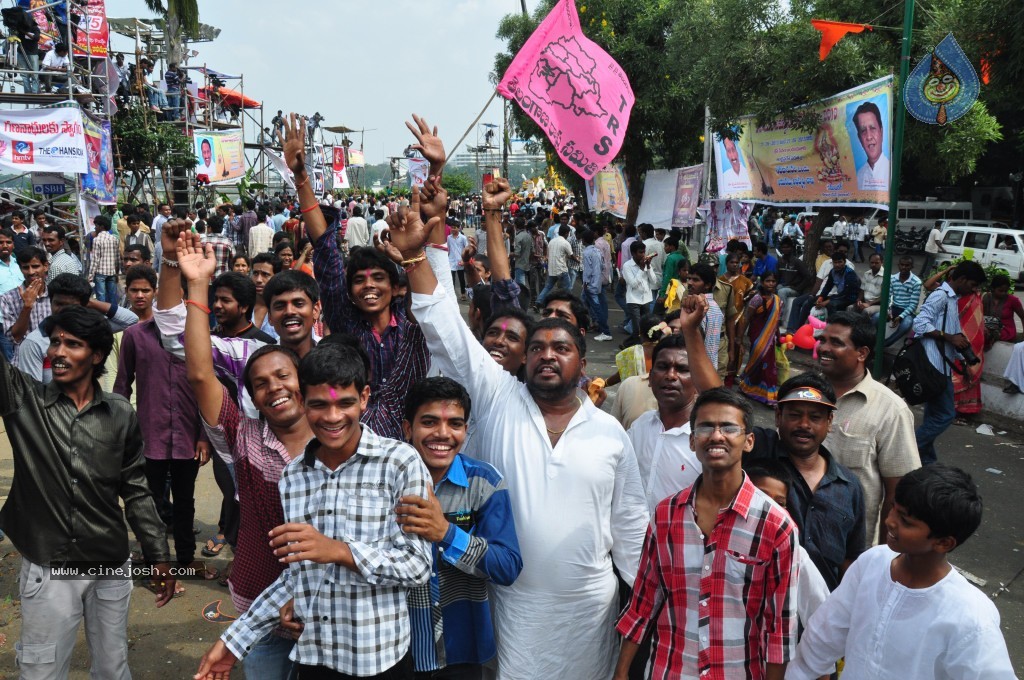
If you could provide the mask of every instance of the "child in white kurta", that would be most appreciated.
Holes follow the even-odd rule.
[[[838,588],[811,618],[785,676],[787,680],[812,680],[825,674],[839,658],[845,657],[844,680],[1016,680],[1000,628],[999,612],[990,600],[947,563],[946,554],[974,532],[981,520],[981,501],[967,473],[942,465],[933,465],[908,473],[896,488],[894,509],[886,519],[888,545],[880,545],[862,554],[848,570]],[[959,533],[956,537],[944,535],[952,528]]]

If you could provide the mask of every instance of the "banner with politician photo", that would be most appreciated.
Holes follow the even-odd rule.
[[[819,118],[816,129],[808,130],[783,117],[757,124],[752,116],[739,118],[734,129],[736,139],[716,136],[714,142],[718,198],[747,200],[776,205],[824,204],[887,208],[889,200],[893,79],[888,76],[806,106]]]
[[[194,132],[194,143],[198,164],[195,169],[197,179],[204,178],[210,184],[218,184],[232,182],[244,176],[245,172],[244,147],[241,130],[213,131]]]
[[[606,212],[621,218],[625,218],[627,212],[629,199],[623,169],[620,164],[611,164],[598,171],[593,178],[585,181],[588,203],[591,211],[597,213]]]
[[[109,121],[97,122],[86,115],[83,119],[89,171],[80,175],[82,193],[88,196],[101,205],[112,205],[117,203],[116,188],[116,180],[113,163],[111,140],[111,126]]]

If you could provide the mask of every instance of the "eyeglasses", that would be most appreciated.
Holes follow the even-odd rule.
[[[745,434],[745,430],[743,426],[735,424],[720,424],[718,425],[698,425],[693,428],[693,433],[696,437],[703,438],[708,438],[717,430],[727,437],[734,437],[741,434]]]

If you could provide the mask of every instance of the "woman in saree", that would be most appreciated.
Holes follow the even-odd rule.
[[[731,286],[733,293],[732,305],[739,312],[732,322],[734,324],[732,345],[728,348],[728,360],[726,378],[726,386],[733,387],[739,366],[739,348],[743,339],[738,330],[739,325],[744,316],[743,312],[749,291],[753,288],[753,282],[741,273],[741,258],[739,252],[730,252],[726,258],[726,271],[723,275],[719,276],[719,280]]]
[[[757,292],[747,304],[738,328],[738,338],[749,334],[750,344],[750,355],[745,367],[739,376],[740,390],[749,397],[771,406],[775,406],[778,387],[778,375],[776,363],[776,348],[781,309],[780,299],[775,294],[778,279],[774,273],[768,272],[762,278],[762,282]],[[741,348],[737,354],[743,353]]]
[[[975,354],[982,361],[972,366],[958,360],[952,374],[956,415],[955,425],[967,425],[972,418],[982,410],[981,379],[985,362],[986,336],[984,309],[982,295],[976,292],[958,298],[957,302],[962,333],[968,339]],[[951,266],[931,277],[924,283],[924,288],[929,292],[937,288],[946,277],[954,270]]]

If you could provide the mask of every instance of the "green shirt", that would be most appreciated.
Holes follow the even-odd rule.
[[[672,279],[676,278],[678,266],[680,261],[686,259],[680,251],[677,250],[667,255],[666,259],[663,265],[662,274],[661,296],[665,296],[667,292]]]

